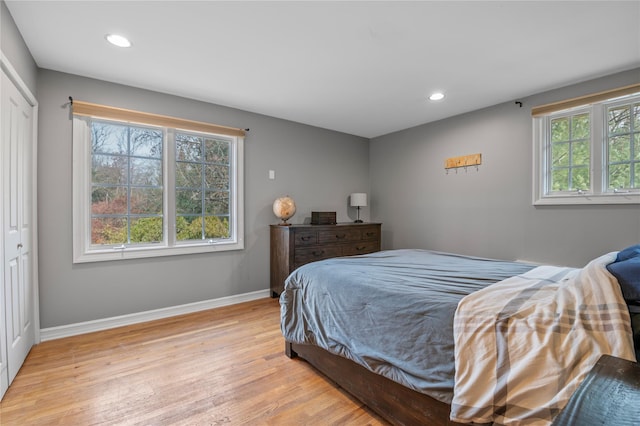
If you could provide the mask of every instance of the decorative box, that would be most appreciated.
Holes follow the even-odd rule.
[[[311,222],[312,225],[317,225],[336,224],[336,212],[316,212],[312,211]]]

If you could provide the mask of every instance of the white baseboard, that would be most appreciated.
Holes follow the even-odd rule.
[[[270,297],[271,293],[270,290],[261,290],[254,292],[214,299],[148,311],[108,318],[42,329],[40,331],[40,337],[41,341],[46,341],[114,328],[144,322],[190,313],[231,305],[263,298]]]

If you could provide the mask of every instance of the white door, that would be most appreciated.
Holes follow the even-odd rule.
[[[1,85],[1,141],[0,152],[2,175],[2,286],[0,299],[0,317],[4,326],[0,342],[2,355],[0,367],[2,376],[0,398],[14,378],[35,341],[34,309],[33,260],[33,198],[34,151],[33,140],[33,108],[3,71]]]

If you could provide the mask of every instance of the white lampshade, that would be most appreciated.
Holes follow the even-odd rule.
[[[350,196],[350,205],[353,207],[362,207],[367,206],[367,194],[365,193],[352,193]]]

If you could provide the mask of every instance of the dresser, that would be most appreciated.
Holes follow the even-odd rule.
[[[332,225],[294,225],[286,226],[270,225],[270,287],[272,297],[278,297],[284,288],[284,282],[290,273],[302,265],[315,261],[336,257],[370,253],[379,251],[381,247],[381,223],[340,223]]]

